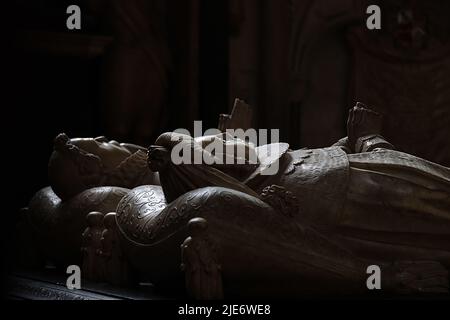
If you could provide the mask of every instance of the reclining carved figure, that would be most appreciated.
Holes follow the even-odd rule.
[[[374,264],[382,269],[382,290],[398,292],[448,292],[448,271],[450,267],[450,169],[398,151],[380,135],[381,117],[359,103],[350,113],[348,124],[348,136],[330,148],[290,150],[286,144],[277,145],[278,154],[268,156],[269,145],[253,149],[258,156],[258,165],[219,166],[202,164],[173,164],[170,159],[171,150],[179,143],[185,143],[197,151],[206,152],[204,141],[173,133],[161,135],[148,151],[148,164],[151,171],[158,172],[161,185],[143,185],[128,191],[118,202],[115,212],[123,253],[139,278],[170,287],[186,284],[191,295],[198,298],[219,298],[225,296],[273,296],[297,294],[354,293],[366,291],[367,267]],[[277,160],[280,168],[275,175],[262,175],[265,166]],[[186,281],[182,280],[181,265],[186,274]]]
[[[50,259],[54,263],[61,265],[75,264],[79,263],[81,256],[80,250],[81,242],[80,234],[87,226],[86,215],[90,212],[98,211],[104,214],[115,211],[118,203],[132,188],[146,184],[159,184],[158,175],[150,171],[147,165],[147,154],[146,149],[136,145],[109,141],[105,137],[69,139],[66,134],[60,134],[54,140],[54,150],[50,158],[48,170],[51,187],[47,187],[37,192],[30,202],[19,227],[21,242],[23,243],[21,263],[26,265],[35,264],[42,264],[41,260]]]
[[[366,290],[367,266],[374,264],[380,265],[383,271],[383,288],[395,291],[444,291],[448,289],[447,270],[450,266],[450,169],[398,151],[378,134],[379,116],[360,104],[351,111],[348,124],[349,136],[330,148],[294,151],[279,147],[280,170],[276,175],[264,176],[257,168],[246,176],[229,170],[225,173],[212,165],[172,164],[169,153],[177,141],[199,148],[194,139],[174,133],[161,135],[149,152],[149,167],[159,172],[162,187],[140,187],[129,193],[119,204],[117,211],[117,221],[127,243],[139,243],[141,252],[131,256],[132,262],[154,281],[168,281],[173,278],[180,263],[176,247],[188,236],[186,226],[192,218],[204,218],[208,223],[208,237],[217,249],[225,289],[229,292],[253,295],[257,294],[355,292]],[[199,263],[197,270],[207,278],[212,274]]]

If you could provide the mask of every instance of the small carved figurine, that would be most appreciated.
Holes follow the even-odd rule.
[[[189,296],[196,299],[203,300],[222,299],[223,295],[221,267],[217,260],[216,251],[214,246],[207,234],[207,221],[202,218],[194,218],[189,221],[188,225],[191,236],[187,238],[181,246],[182,262],[181,268],[185,273],[186,288]]]
[[[116,285],[124,285],[129,283],[128,274],[128,269],[127,264],[124,258],[123,252],[119,242],[117,226],[115,213],[109,213],[104,216],[103,222],[105,228],[102,233],[101,242],[102,248],[101,255],[104,259],[105,267],[105,280],[110,283]]]
[[[82,276],[86,279],[98,281],[103,279],[104,275],[104,265],[103,260],[100,255],[101,249],[101,242],[103,227],[103,214],[99,212],[92,212],[87,215],[87,220],[88,226],[82,234],[82,251],[83,255],[82,266]]]

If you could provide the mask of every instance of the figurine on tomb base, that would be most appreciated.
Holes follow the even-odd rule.
[[[129,284],[128,269],[128,265],[125,259],[122,248],[119,241],[116,219],[116,213],[109,213],[104,216],[103,223],[105,228],[102,233],[101,242],[102,247],[101,254],[104,260],[105,270],[105,280],[109,283],[116,285],[124,285]]]
[[[208,237],[207,232],[207,220],[200,218],[194,218],[189,221],[188,226],[191,236],[185,240],[181,247],[182,263],[181,268],[185,273],[186,289],[190,297],[201,300],[223,299],[223,292],[221,271],[221,267],[217,260],[217,255],[215,246]]]
[[[87,215],[87,222],[88,226],[82,235],[82,251],[83,255],[82,264],[82,274],[85,279],[100,281],[104,279],[105,267],[103,259],[100,255],[102,247],[101,238],[102,240],[103,224],[103,214],[99,212],[92,212]]]

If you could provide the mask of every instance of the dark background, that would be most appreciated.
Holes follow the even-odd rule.
[[[344,136],[347,111],[357,101],[364,102],[385,115],[384,136],[400,149],[446,166],[450,165],[450,21],[449,1],[377,1],[382,9],[382,30],[371,31],[366,28],[366,7],[373,2],[346,0],[327,1],[323,0],[190,0],[95,0],[73,1],[51,0],[16,0],[7,12],[13,43],[8,49],[13,54],[8,63],[11,100],[7,106],[9,114],[3,121],[14,150],[8,170],[13,173],[10,202],[15,209],[25,206],[35,191],[47,185],[47,162],[52,149],[53,137],[64,131],[71,137],[105,135],[111,139],[149,145],[162,132],[179,128],[191,128],[194,120],[204,120],[203,129],[216,127],[219,114],[229,112],[236,97],[246,100],[255,109],[254,124],[256,128],[277,128],[281,130],[281,139],[290,143],[292,148],[328,146]],[[69,32],[66,27],[66,7],[71,4],[79,4],[82,12],[82,30]]]

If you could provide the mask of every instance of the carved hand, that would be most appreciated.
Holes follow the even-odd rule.
[[[348,119],[347,124],[347,128],[348,138],[351,146],[354,147],[358,138],[369,135],[374,134],[381,134],[382,126],[382,115],[368,108],[363,104],[358,102],[355,107],[350,110]]]
[[[159,170],[165,169],[164,168],[170,160],[170,152],[166,148],[159,146],[150,146],[148,150],[148,164],[151,171],[156,172],[161,171]]]

